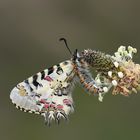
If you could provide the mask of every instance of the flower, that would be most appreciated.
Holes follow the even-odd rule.
[[[135,64],[132,59],[134,54],[137,52],[136,48],[132,48],[131,46],[128,46],[128,50],[126,50],[126,48],[121,46],[115,54],[116,55],[111,57],[119,64],[119,65],[116,71],[116,73],[112,78],[111,80],[113,81],[116,80],[118,84],[116,85],[118,86],[113,86],[113,89],[112,94],[116,95],[117,94],[121,94],[125,96],[129,96],[128,95],[135,92],[136,93],[140,86],[140,66],[139,64]]]
[[[99,96],[99,100],[102,101],[104,93],[108,92],[111,88],[113,89],[112,92],[113,95],[120,94],[126,96],[127,96],[132,93],[137,93],[138,90],[140,90],[140,65],[133,62],[133,56],[136,52],[137,54],[137,49],[130,46],[127,47],[127,48],[124,46],[120,46],[117,51],[117,52],[114,53],[114,55],[107,55],[98,51],[88,50],[82,52],[83,57],[85,62],[87,62],[89,66],[90,66],[97,71],[97,75],[95,79],[95,80],[98,85],[106,87],[107,90],[103,90],[103,93],[100,93]]]

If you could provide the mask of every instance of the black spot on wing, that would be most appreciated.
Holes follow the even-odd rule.
[[[59,64],[57,65],[57,69],[56,73],[59,75],[63,73],[63,70]]]
[[[45,78],[45,72],[44,69],[41,73],[41,80]]]
[[[29,87],[32,92],[33,90],[33,89],[30,85],[28,79],[24,80],[24,81]]]
[[[63,64],[64,65],[70,64],[69,63],[68,61],[64,61]]]
[[[53,74],[54,69],[55,68],[52,67],[48,68],[48,74],[49,76],[52,72]]]
[[[25,83],[28,84],[29,84],[28,79],[24,80]]]
[[[33,76],[33,82],[32,82],[35,87],[37,88],[39,84],[39,86],[41,86],[37,81],[38,75],[37,74]]]

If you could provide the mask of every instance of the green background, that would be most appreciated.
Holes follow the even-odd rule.
[[[140,2],[137,0],[108,0],[104,1],[98,0],[0,0],[0,140],[73,140],[81,139],[79,140],[133,140],[140,140],[140,94],[135,94],[127,98],[120,95],[116,96],[112,96],[110,92],[105,96],[103,104],[99,102],[96,97],[87,95],[80,86],[76,86],[73,96],[75,103],[75,113],[71,115],[69,123],[62,122],[60,126],[54,125],[51,128],[45,127],[43,118],[37,115],[25,113],[15,109],[9,98],[10,91],[16,84],[39,71],[70,58],[70,54],[65,48],[63,43],[57,40],[61,37],[67,38],[69,45],[72,51],[76,48],[80,51],[84,49],[89,48],[102,51],[106,53],[113,54],[120,45],[130,45],[138,49],[138,53],[134,59],[139,64],[140,54],[139,50],[140,44]]]

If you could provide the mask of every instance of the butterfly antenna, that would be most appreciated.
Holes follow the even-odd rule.
[[[72,56],[73,54],[68,46],[67,41],[65,38],[60,38],[59,41],[64,41],[66,47],[70,53]]]

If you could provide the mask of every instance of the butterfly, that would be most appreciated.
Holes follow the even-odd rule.
[[[42,115],[45,119],[45,123],[49,126],[53,120],[59,124],[60,120],[63,119],[68,120],[68,115],[74,111],[72,93],[76,83],[78,82],[90,93],[100,95],[105,92],[104,88],[102,84],[97,84],[89,70],[89,66],[87,62],[84,60],[84,55],[82,54],[87,54],[88,50],[85,50],[84,53],[79,53],[76,49],[74,53],[71,53],[70,49],[68,48],[66,40],[64,38],[60,38],[65,42],[66,46],[72,55],[72,58],[69,60],[67,60],[42,71],[30,77],[16,85],[11,92],[10,96],[10,100],[11,98],[13,104],[15,104],[17,108],[25,112],[33,113]]]

